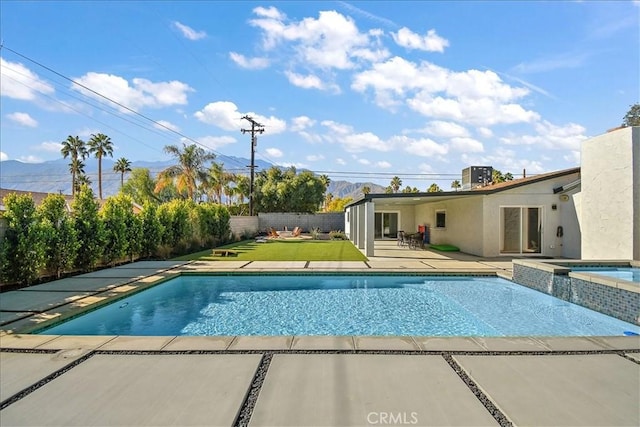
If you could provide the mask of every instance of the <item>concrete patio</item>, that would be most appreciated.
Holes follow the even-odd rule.
[[[510,275],[511,261],[479,258],[459,254],[413,251],[388,245],[367,262],[302,262],[264,263],[227,260],[211,262],[141,262],[1,294],[0,304],[0,425],[84,426],[89,425],[325,426],[336,425],[640,425],[640,337],[525,337],[519,338],[443,337],[289,336],[265,337],[163,337],[31,335],[21,333],[144,288],[181,272],[303,271],[374,271],[461,273]]]

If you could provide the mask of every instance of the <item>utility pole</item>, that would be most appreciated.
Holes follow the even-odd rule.
[[[257,122],[251,117],[246,115],[240,119],[245,119],[251,123],[251,129],[240,129],[243,134],[250,132],[251,134],[251,165],[249,166],[250,170],[250,182],[249,205],[249,213],[251,217],[254,214],[253,207],[254,183],[255,157],[255,148],[257,145],[257,138],[256,134],[260,134],[264,132],[264,125]]]

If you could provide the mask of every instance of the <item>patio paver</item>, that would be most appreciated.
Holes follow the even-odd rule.
[[[230,336],[196,336],[198,337],[190,336],[178,336],[161,349],[165,351],[200,350],[224,350],[228,348],[234,337]]]
[[[100,425],[175,426],[231,425],[236,417],[260,360],[261,355],[147,355],[143,357],[128,355],[96,355],[1,411],[0,415],[3,425],[54,425],[77,426]]]
[[[153,336],[119,336],[102,345],[99,350],[160,350],[170,342],[175,337]]]
[[[19,334],[9,334],[7,335],[0,336],[0,348],[27,349],[33,349],[57,337],[56,335],[41,335]]]
[[[630,357],[639,362],[640,362],[640,352],[638,353],[627,353],[626,355]]]
[[[355,336],[354,339],[356,349],[361,350],[404,350],[409,351],[416,350],[420,350],[419,345],[409,336],[386,336],[382,337],[378,336]]]
[[[148,269],[164,270],[184,265],[189,263],[189,261],[139,261],[130,263],[115,267],[113,268],[120,269],[135,269],[139,268]]]
[[[98,335],[92,336],[64,335],[66,336],[59,336],[38,346],[37,349],[50,349],[54,350],[77,349],[97,349],[115,338],[115,336]]]
[[[354,355],[350,354],[313,354],[309,355],[274,355],[250,421],[250,426],[325,426],[329,425],[356,426],[379,424],[382,413],[400,414],[409,423],[417,425],[497,425],[495,420],[449,366],[441,356]]]
[[[453,356],[456,360],[482,389],[516,425],[590,426],[640,425],[640,412],[638,405],[640,398],[640,366],[617,355],[600,354],[596,355],[552,356]]]
[[[367,264],[363,261],[310,261],[308,266],[305,268],[310,269],[368,269]]]
[[[0,299],[0,310],[5,311],[35,311],[39,312],[48,310],[55,307],[75,301],[90,294],[87,292],[53,292],[38,292],[22,291],[21,290],[3,293]]]
[[[353,337],[349,336],[294,336],[291,346],[291,350],[352,350],[355,348],[354,344]]]
[[[422,350],[433,351],[481,351],[485,350],[480,344],[469,337],[440,337],[418,336],[417,337],[413,337],[414,341],[419,345]]]
[[[229,350],[286,350],[290,348],[293,340],[293,336],[237,336],[228,347]]]
[[[290,269],[304,269],[308,261],[253,261],[243,267],[243,270],[261,269],[268,270],[280,270],[284,271]]]
[[[472,339],[482,346],[485,350],[492,351],[548,351],[549,349],[541,342],[533,338],[527,337],[473,337]]]
[[[50,354],[28,354],[0,352],[0,377],[2,381],[0,389],[0,402],[4,400],[37,382],[49,375],[62,368],[84,354],[78,352],[69,357],[69,352],[58,354],[54,353]],[[6,425],[3,419],[3,425]]]
[[[0,311],[0,324],[10,323],[11,322],[16,321],[29,316],[33,314],[32,312],[16,312]]]
[[[135,279],[134,278],[128,277],[87,277],[75,276],[33,286],[20,289],[20,291],[33,291],[37,292],[44,291],[64,291],[73,292],[82,291],[95,293],[122,285]]]
[[[432,267],[418,260],[399,259],[391,261],[387,260],[383,261],[375,260],[371,260],[367,262],[372,269],[413,269],[432,269]]]
[[[122,267],[118,268],[108,268],[87,273],[72,277],[75,279],[98,278],[129,278],[133,279],[140,278],[160,272],[161,270],[153,268],[127,268]]]

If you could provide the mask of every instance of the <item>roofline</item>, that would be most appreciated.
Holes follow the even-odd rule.
[[[407,198],[426,198],[442,196],[450,196],[455,195],[459,196],[488,195],[505,191],[524,186],[580,172],[580,167],[577,167],[540,175],[539,177],[532,177],[523,182],[515,182],[511,185],[497,188],[485,187],[479,189],[463,191],[433,192],[405,193],[381,193],[369,194],[346,205],[345,209],[349,207],[355,206],[378,199],[387,198],[396,198],[400,199]]]

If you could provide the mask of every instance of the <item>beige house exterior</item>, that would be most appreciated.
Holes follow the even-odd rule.
[[[529,255],[534,256],[580,258],[581,240],[577,216],[572,197],[579,189],[580,168],[574,168],[459,192],[380,194],[370,194],[346,207],[345,216],[345,229],[349,238],[369,256],[375,256],[373,240],[386,239],[397,239],[398,232],[416,233],[420,226],[426,226],[429,244],[452,244],[465,253],[486,257]]]
[[[399,230],[409,233],[417,232],[419,226],[427,226],[429,243],[455,245],[463,252],[485,257],[514,256],[518,255],[596,260],[640,260],[640,127],[624,127],[584,141],[581,148],[581,167],[559,171],[484,187],[470,191],[404,194],[371,194],[345,207],[345,229],[350,239],[369,256],[374,256],[374,239],[395,239]]]

